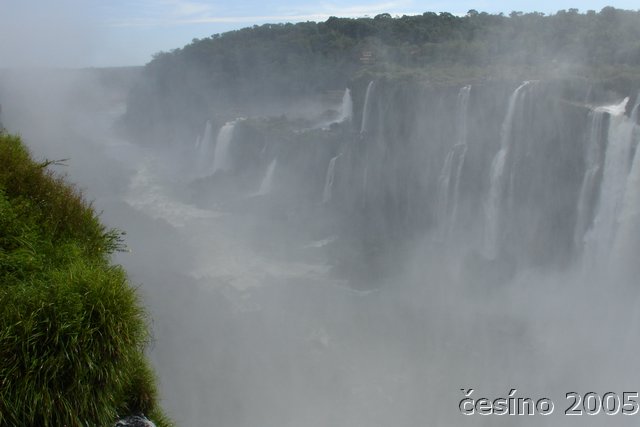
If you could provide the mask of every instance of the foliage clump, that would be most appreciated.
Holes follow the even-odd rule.
[[[18,137],[0,133],[0,274],[0,426],[69,426],[111,426],[119,417],[135,413],[146,413],[160,426],[171,425],[159,409],[154,375],[143,353],[149,338],[145,315],[136,292],[130,285],[122,268],[110,264],[109,257],[113,251],[122,249],[121,233],[103,227],[92,208],[73,187],[47,169],[48,163],[35,163]]]

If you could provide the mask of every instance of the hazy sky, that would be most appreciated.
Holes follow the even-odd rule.
[[[330,16],[347,16],[351,17],[370,16],[385,12],[395,15],[423,13],[427,11],[463,14],[472,9],[494,13],[516,11],[553,13],[560,9],[577,8],[581,11],[592,9],[598,11],[608,5],[619,8],[636,10],[640,8],[639,0],[521,0],[501,1],[479,0],[422,1],[412,0],[334,0],[314,3],[298,0],[104,0],[0,0],[0,67],[48,66],[69,67],[124,65],[140,65],[149,61],[153,53],[184,46],[194,38],[202,38],[233,29],[270,22],[324,21]]]

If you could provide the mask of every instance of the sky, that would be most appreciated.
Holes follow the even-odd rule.
[[[154,53],[181,47],[197,38],[203,38],[230,30],[267,23],[311,21],[325,21],[329,16],[348,17],[374,16],[380,13],[389,13],[394,16],[420,14],[426,11],[445,12],[462,15],[471,9],[492,13],[508,13],[512,11],[553,13],[563,9],[576,8],[583,12],[589,10],[599,11],[606,6],[635,10],[640,9],[639,0],[520,0],[502,1],[480,0],[419,1],[414,0],[333,0],[314,2],[295,0],[22,0],[0,0],[0,68],[45,67],[92,67],[142,65],[149,61]]]

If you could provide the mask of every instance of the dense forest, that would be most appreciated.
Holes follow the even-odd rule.
[[[470,10],[465,16],[428,12],[421,15],[396,17],[383,13],[372,18],[331,18],[321,23],[267,24],[197,39],[183,48],[157,54],[145,68],[142,77],[130,96],[125,125],[138,136],[169,141],[193,136],[187,130],[200,126],[204,119],[214,117],[219,125],[232,118],[252,114],[251,109],[267,100],[270,106],[311,95],[355,85],[364,85],[373,78],[408,79],[430,84],[459,85],[498,79],[531,79],[549,77],[564,77],[604,80],[611,85],[625,88],[638,81],[640,62],[640,12],[606,7],[600,11],[581,13],[576,9],[563,10],[553,14],[511,12],[508,17]]]

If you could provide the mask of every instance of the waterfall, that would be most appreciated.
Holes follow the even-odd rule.
[[[331,200],[332,196],[332,190],[334,181],[335,171],[335,167],[337,159],[341,156],[341,153],[330,160],[326,175],[324,188],[323,192],[322,203],[327,203]]]
[[[640,150],[636,149],[633,162],[629,176],[626,182],[624,196],[618,222],[618,231],[615,239],[611,258],[615,262],[614,267],[623,278],[636,278],[639,271],[637,263],[637,255],[640,250]],[[633,138],[631,143],[637,145],[640,141],[640,127],[636,121],[631,121],[634,130],[632,133]],[[637,101],[634,110],[638,109],[638,103]]]
[[[488,196],[484,204],[485,212],[484,251],[485,256],[490,259],[494,259],[498,256],[500,233],[501,235],[501,211],[505,190],[505,186],[504,169],[513,138],[512,134],[515,111],[527,92],[523,90],[533,82],[525,81],[513,92],[509,99],[506,114],[501,129],[501,134],[500,149],[496,154],[492,162],[490,172],[490,186]]]
[[[353,104],[350,89],[346,88],[343,96],[340,111],[340,115],[337,121],[339,123],[345,122],[351,120],[353,115]]]
[[[329,130],[332,125],[351,121],[353,116],[353,104],[350,89],[346,88],[344,93],[342,99],[341,103],[339,107],[339,114],[335,120],[321,122],[317,127],[325,130]]]
[[[446,234],[446,228],[444,225],[448,223],[449,215],[449,193],[451,177],[452,165],[454,154],[453,148],[446,156],[441,173],[438,180],[437,207],[437,219],[440,226],[442,237]]]
[[[212,147],[213,143],[212,134],[212,127],[211,123],[208,119],[206,122],[204,131],[202,135],[197,137],[195,146],[196,158],[196,173],[200,176],[207,176],[210,171],[210,166],[213,161],[213,156]]]
[[[367,195],[369,180],[369,175],[368,171],[369,163],[369,151],[365,149],[365,156],[363,172],[362,189],[362,207],[366,209],[367,201]]]
[[[371,101],[372,93],[374,89],[374,81],[370,81],[367,87],[363,109],[361,128],[360,133],[363,133],[368,130],[368,125],[371,107]]]
[[[460,89],[458,96],[456,108],[457,136],[458,157],[453,192],[453,205],[451,219],[451,228],[456,226],[457,221],[457,216],[459,197],[459,189],[462,173],[467,151],[467,138],[468,134],[467,129],[468,105],[471,89],[471,85],[467,85]]]
[[[466,145],[467,139],[467,126],[468,108],[469,96],[470,98],[471,84],[466,86],[462,87],[459,91],[456,104],[456,113],[457,135],[457,144],[462,145]]]
[[[220,130],[217,137],[214,155],[212,174],[218,171],[226,171],[232,169],[232,160],[230,154],[230,148],[233,137],[234,128],[239,119],[225,123]]]
[[[630,114],[630,118],[631,122],[635,124],[639,124],[640,114],[639,110],[640,108],[640,90],[638,94],[636,97],[635,104]]]
[[[598,175],[601,170],[602,164],[602,152],[601,143],[603,135],[603,124],[607,113],[606,109],[599,107],[590,112],[590,130],[587,136],[587,142],[585,156],[585,172],[582,183],[578,200],[576,222],[574,233],[574,242],[577,247],[581,247],[585,232],[589,227],[592,220],[593,208],[597,194],[597,190],[596,185],[598,181]]]
[[[364,134],[368,130],[371,111],[371,100],[375,85],[375,81],[370,81],[367,87],[363,109],[360,134]],[[364,163],[362,185],[363,183],[363,196],[362,200],[363,208],[366,207],[369,176],[368,170],[369,164],[369,149],[365,146],[364,155]]]
[[[616,234],[620,215],[625,196],[625,192],[630,175],[634,125],[629,118],[624,115],[629,98],[627,97],[619,104],[613,106],[601,107],[601,111],[609,112],[610,118],[602,179],[600,187],[600,195],[592,225],[586,233],[584,238],[585,250],[585,260],[587,264],[596,265],[607,262]]]
[[[459,196],[459,186],[467,150],[467,125],[468,103],[471,87],[472,86],[468,85],[461,88],[459,91],[456,104],[456,136],[455,141],[447,155],[439,178],[438,187],[438,199],[437,203],[438,209],[438,221],[442,239],[455,228],[457,220],[457,215]]]
[[[273,180],[274,174],[277,164],[277,159],[274,159],[269,165],[265,174],[262,180],[258,191],[255,195],[266,195],[272,192],[273,188]]]

